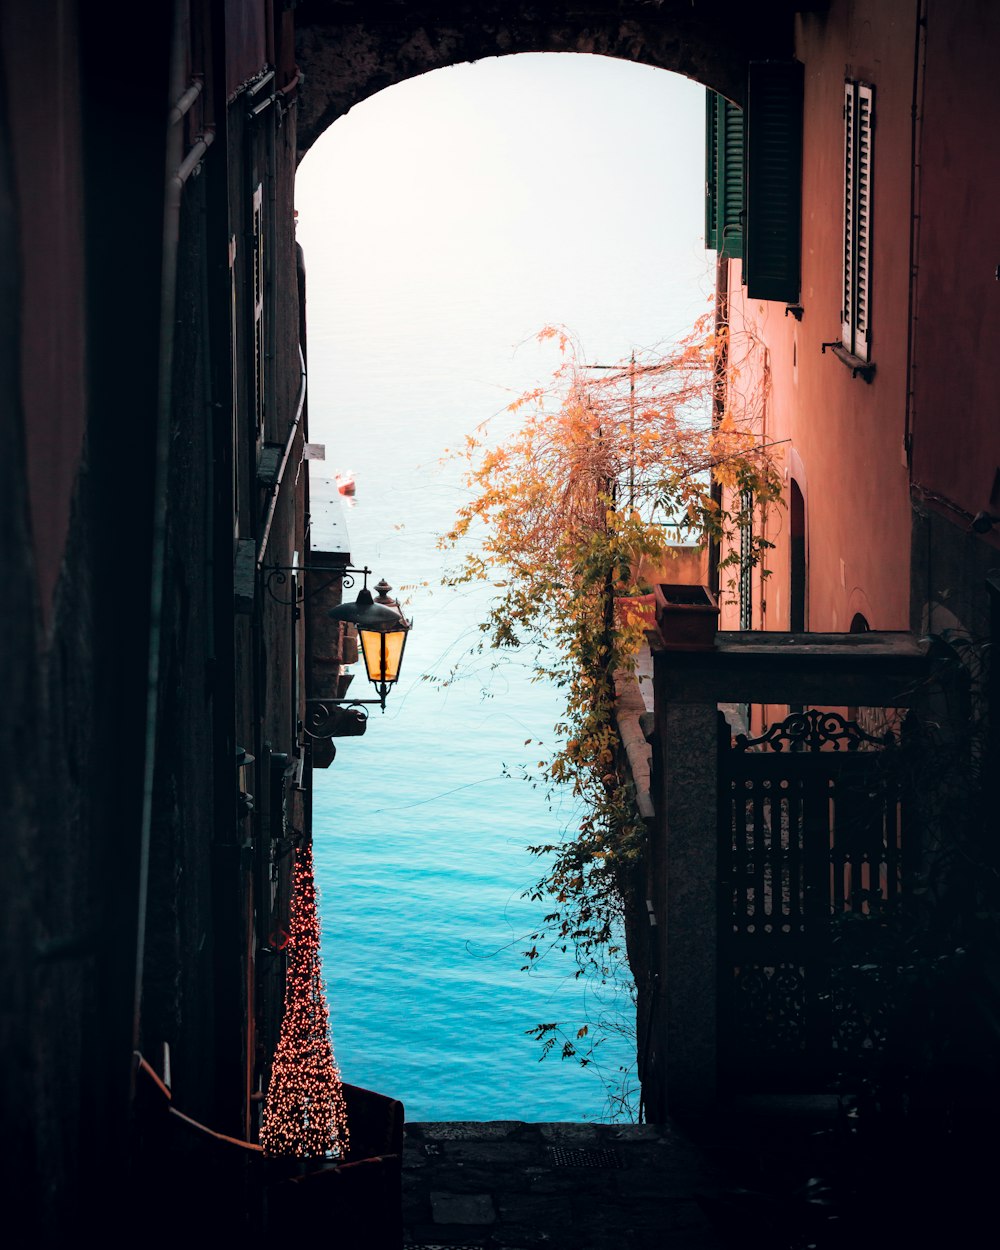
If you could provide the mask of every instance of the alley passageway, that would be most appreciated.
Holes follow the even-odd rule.
[[[865,1250],[893,1245],[921,1247],[974,1244],[987,1218],[992,1187],[988,1152],[978,1152],[967,1126],[955,1137],[942,1130],[924,1136],[866,1126],[854,1101],[829,1095],[737,1098],[701,1116],[660,1124],[624,1125],[580,1123],[415,1123],[407,1125],[403,1154],[403,1246],[411,1250],[531,1250],[813,1250]]]
[[[553,1124],[497,1121],[482,1123],[415,1123],[407,1126],[403,1160],[404,1245],[420,1250],[433,1247],[520,1248],[543,1246],[558,1250],[661,1250],[722,1250],[723,1245],[696,1197],[717,1185],[717,1176],[707,1156],[675,1125]]]
[[[0,3],[0,389],[6,438],[0,513],[8,592],[0,600],[3,996],[0,1006],[0,1161],[9,1223],[54,1246],[98,1227],[109,1244],[331,1243],[341,1249],[846,1250],[977,1245],[993,1222],[1000,1092],[1000,846],[995,835],[1000,743],[1000,433],[989,344],[1000,338],[999,258],[981,248],[982,206],[1000,198],[1000,168],[981,149],[999,116],[1000,4],[913,0],[781,0],[755,6],[724,0],[446,0],[157,0]],[[574,647],[537,670],[580,714],[525,726],[527,699],[484,650],[463,727],[452,641],[484,636],[441,607],[437,538],[494,507],[437,471],[439,457],[534,395],[540,373],[528,357],[569,319],[582,344],[567,436],[573,490],[535,489],[539,444],[497,491],[517,538],[529,530],[517,502],[588,496],[595,528],[535,526],[534,582],[504,581],[527,563],[512,538],[471,557],[486,590],[515,590],[492,652],[504,658],[551,606],[581,609],[546,625]],[[545,1101],[533,1037],[597,1040],[596,1020],[533,972],[560,1025],[528,1005],[520,966],[487,982],[505,955],[535,971],[551,925],[575,977],[620,919],[635,992],[636,1044],[607,1066],[640,1083],[642,1126],[582,1124],[594,1103]],[[540,56],[680,84],[696,94],[673,122],[660,99],[586,84],[589,120],[550,71],[536,105],[509,85],[489,128],[459,95],[437,110],[462,124],[453,142],[414,118],[416,84]],[[649,623],[652,680],[609,712],[617,609]],[[544,829],[492,796],[520,774],[586,801]],[[356,172],[320,152],[370,107],[410,167],[362,137]],[[635,364],[658,343],[687,345],[654,375],[680,379],[677,402],[646,404]],[[316,902],[324,870],[360,883],[358,907]],[[333,1034],[352,1096],[369,1093],[389,1129],[352,1113],[333,1058]],[[541,148],[531,178],[515,171],[517,116]],[[384,705],[415,615],[405,679],[427,690]],[[329,193],[310,215],[304,196],[311,167],[329,171]],[[344,465],[357,485],[351,533],[339,508]],[[419,920],[411,902],[436,875],[446,889]],[[589,405],[600,376],[618,389],[617,409]],[[364,771],[381,738],[393,765],[378,781]],[[670,216],[694,172],[692,223]],[[389,584],[377,619],[352,598]],[[404,989],[371,996],[384,969],[401,970]],[[685,256],[708,285],[687,307]],[[533,858],[511,872],[496,856],[509,842]],[[789,1091],[835,1091],[839,1100],[788,1104]],[[772,1091],[765,1112],[719,1101]],[[435,200],[434,163],[461,193]],[[536,924],[516,903],[557,905]],[[442,525],[423,487],[441,480]],[[491,766],[469,762],[496,732]]]

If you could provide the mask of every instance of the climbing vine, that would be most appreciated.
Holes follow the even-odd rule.
[[[566,712],[555,728],[557,746],[530,778],[575,799],[575,827],[558,842],[529,847],[546,865],[530,895],[551,905],[524,956],[529,970],[554,946],[575,952],[578,975],[606,981],[625,963],[619,935],[630,882],[645,853],[645,828],[637,813],[633,785],[622,765],[615,719],[615,675],[633,669],[646,622],[635,604],[670,560],[680,543],[718,543],[724,579],[741,531],[753,535],[752,561],[760,565],[768,545],[762,525],[751,525],[753,511],[775,505],[781,497],[775,450],[760,436],[764,394],[760,370],[746,370],[748,349],[736,354],[709,313],[680,341],[609,366],[588,366],[579,345],[565,329],[547,327],[537,337],[556,346],[560,360],[549,385],[524,393],[507,408],[508,431],[496,437],[490,422],[469,436],[462,451],[470,495],[441,544],[466,548],[461,564],[446,579],[450,585],[483,579],[495,588],[478,649],[531,648],[536,678],[554,684],[563,694]],[[549,1022],[534,1028],[543,1051],[590,1062],[594,1039],[587,1024],[574,1031]]]

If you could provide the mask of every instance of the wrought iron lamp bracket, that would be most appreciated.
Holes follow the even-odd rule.
[[[382,699],[322,699],[310,703],[306,721],[301,721],[299,726],[302,733],[312,740],[323,740],[336,737],[362,736],[366,730],[368,717],[367,705],[378,704],[384,709],[384,695]]]
[[[367,587],[367,578],[373,571],[366,566],[362,568],[339,565],[274,565],[262,566],[263,587],[273,600],[284,606],[294,606],[323,592],[338,581],[344,589],[351,589],[356,583],[355,574],[363,575],[363,588]],[[297,584],[295,598],[286,598],[276,592],[275,587],[282,587],[288,582],[290,573],[329,574],[327,578],[317,585],[311,586],[307,591],[301,582]]]

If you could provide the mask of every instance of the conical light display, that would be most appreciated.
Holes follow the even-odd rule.
[[[260,1143],[266,1155],[277,1156],[344,1158],[350,1139],[341,1077],[334,1058],[320,955],[320,931],[311,845],[296,850],[289,929],[288,958],[283,1019],[261,1122]]]

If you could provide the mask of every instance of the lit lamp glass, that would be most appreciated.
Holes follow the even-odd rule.
[[[370,630],[359,625],[359,636],[367,672],[370,680],[377,685],[391,684],[397,681],[407,636],[408,627],[385,632]]]
[[[411,623],[404,618],[396,602],[388,597],[389,585],[382,580],[376,587],[380,597],[375,600],[366,588],[359,592],[356,603],[342,605],[329,611],[329,617],[350,622],[356,626],[368,677],[378,690],[380,703],[383,710],[389,687],[398,680],[406,639]]]

